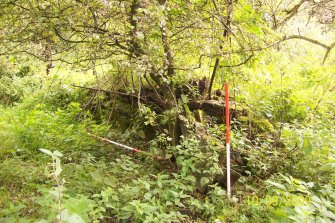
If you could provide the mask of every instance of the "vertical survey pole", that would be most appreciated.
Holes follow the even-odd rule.
[[[226,126],[226,156],[227,174],[227,196],[230,197],[231,195],[231,182],[230,175],[231,177],[230,170],[231,170],[230,167],[230,123],[229,104],[229,95],[228,82],[226,82],[225,85],[225,108]]]

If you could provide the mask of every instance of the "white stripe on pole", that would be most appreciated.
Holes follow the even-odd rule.
[[[114,145],[119,146],[126,149],[138,152],[139,151],[138,149],[127,146],[120,143],[115,142],[111,140],[107,139],[94,135],[90,133],[87,133],[87,134],[97,138],[104,141],[108,142]]]
[[[226,155],[227,159],[226,157],[227,169],[227,196],[230,197],[231,195],[231,181],[230,176],[231,178],[230,169],[231,171],[230,166],[230,143],[227,143],[226,146]]]
[[[134,148],[121,144],[110,140],[105,140],[108,141],[110,143],[115,145],[118,146],[125,148],[129,150],[134,150]]]
[[[231,195],[231,190],[230,171],[230,123],[229,104],[229,96],[228,81],[226,81],[225,86],[225,109],[226,127],[226,157],[227,175],[227,196],[230,197]]]

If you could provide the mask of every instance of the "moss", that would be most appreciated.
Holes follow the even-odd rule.
[[[249,121],[251,119],[247,116],[241,116],[237,117],[237,120],[240,122],[244,123]]]
[[[273,133],[274,132],[274,128],[272,124],[266,119],[256,119],[251,122],[253,122],[253,126],[254,126],[259,130],[261,131],[259,132],[269,132]]]
[[[197,122],[204,123],[205,121],[206,114],[201,110],[199,109],[194,112],[196,114],[194,115]]]
[[[272,133],[275,131],[273,126],[269,121],[269,120],[262,118],[252,118],[248,116],[240,116],[236,119],[243,124],[247,124],[249,127],[249,122],[251,122],[251,127],[252,125],[253,130],[259,133],[269,132]]]

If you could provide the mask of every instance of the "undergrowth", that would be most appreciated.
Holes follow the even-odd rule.
[[[141,117],[134,117],[140,125],[134,125],[121,128],[116,124],[94,114],[94,110],[86,109],[85,101],[90,97],[89,93],[72,87],[60,77],[47,82],[47,87],[41,85],[28,76],[6,75],[0,78],[1,85],[10,84],[11,90],[1,94],[0,123],[0,222],[192,222],[332,222],[335,218],[334,174],[335,162],[334,152],[335,138],[333,114],[330,103],[321,105],[315,113],[307,114],[308,109],[305,105],[315,106],[308,98],[297,100],[290,88],[283,91],[275,90],[270,94],[254,92],[245,97],[237,98],[241,103],[249,97],[247,105],[248,115],[232,120],[232,149],[244,155],[245,167],[233,189],[233,198],[227,199],[225,188],[212,181],[215,175],[226,171],[217,165],[222,147],[215,141],[205,147],[196,135],[183,137],[179,146],[170,146],[170,137],[162,133],[148,143],[145,138],[142,127],[144,122],[149,125],[160,119],[160,121],[168,120],[168,114],[157,117],[150,109]],[[148,152],[157,155],[162,155],[160,149],[164,147],[166,155],[175,154],[176,160],[166,162],[111,146],[88,135],[89,132],[130,145],[136,145]],[[214,124],[206,127],[208,132],[217,139],[224,139],[224,126]],[[304,197],[306,203],[298,204],[288,200],[296,196]],[[198,188],[208,184],[207,194],[200,193]],[[264,99],[256,110],[257,99],[249,99],[255,96]],[[261,92],[269,91],[269,86],[260,87]],[[14,91],[18,85],[23,88],[19,91]],[[289,98],[290,101],[282,101],[282,97]],[[283,109],[289,112],[281,115]]]

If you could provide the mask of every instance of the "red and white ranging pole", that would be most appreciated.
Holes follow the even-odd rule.
[[[230,123],[229,104],[229,95],[228,82],[226,82],[225,85],[225,108],[226,126],[226,156],[227,174],[227,196],[230,197],[231,195],[231,182],[230,175],[231,177],[230,170],[231,170],[230,167]]]
[[[93,134],[88,132],[87,134],[92,136],[96,138],[114,145],[122,148],[125,149],[129,150],[136,153],[140,153],[147,156],[161,160],[163,159],[162,157],[154,155],[139,149],[130,147],[131,146],[124,145],[120,143],[104,138]]]

